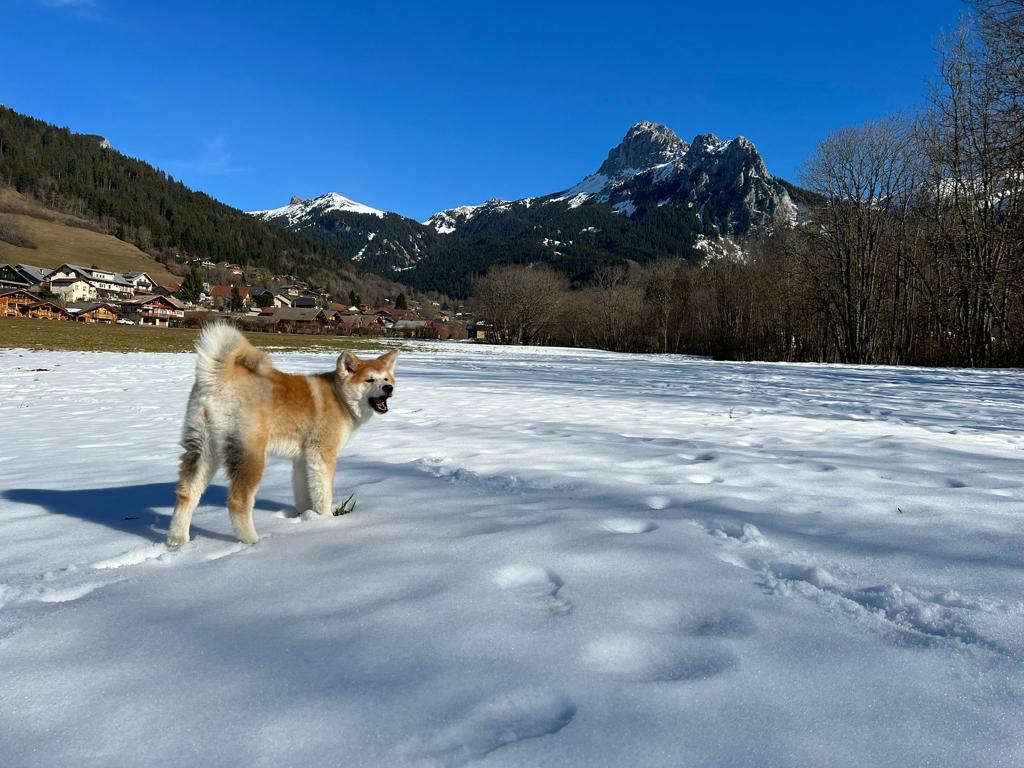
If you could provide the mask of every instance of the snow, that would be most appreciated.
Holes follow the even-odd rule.
[[[271,460],[255,506],[261,542],[252,548],[233,541],[220,477],[195,515],[194,542],[173,553],[162,545],[173,501],[178,434],[195,364],[191,355],[0,351],[0,527],[0,760],[6,768],[64,765],[711,766],[1017,766],[1024,763],[1024,606],[1020,589],[1024,555],[1024,383],[1020,372],[732,363],[674,356],[633,356],[591,351],[423,343],[400,355],[392,411],[365,427],[344,450],[334,487],[337,501],[355,493],[355,512],[326,520],[293,515],[289,464]],[[332,369],[332,353],[273,353],[285,371]]]
[[[293,226],[304,221],[314,214],[320,214],[335,210],[375,216],[380,218],[384,217],[386,212],[362,204],[336,193],[332,192],[312,199],[274,209],[248,212],[248,214],[264,220],[271,220],[283,217],[287,218],[288,226]]]
[[[496,205],[500,206],[506,202],[500,199],[492,199],[478,205],[464,205],[437,212],[421,223],[434,228],[439,234],[449,234],[455,231],[459,225],[468,222],[480,211]]]
[[[637,207],[632,200],[624,200],[613,205],[613,209],[616,213],[620,213],[630,217],[636,212]]]

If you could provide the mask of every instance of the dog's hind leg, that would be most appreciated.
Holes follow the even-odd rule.
[[[300,515],[305,511],[312,508],[309,489],[309,477],[305,455],[301,455],[293,460],[293,472],[292,479],[296,514]]]
[[[179,480],[176,490],[176,504],[168,532],[167,545],[171,547],[178,547],[189,541],[189,531],[193,513],[203,494],[216,472],[219,465],[214,452],[201,430],[194,430],[187,433],[183,443],[185,450],[181,457]]]
[[[263,475],[265,464],[265,445],[257,445],[243,446],[242,442],[236,438],[229,438],[225,447],[225,466],[229,480],[228,509],[237,538],[246,544],[255,544],[259,538],[254,527],[252,511],[257,490]]]

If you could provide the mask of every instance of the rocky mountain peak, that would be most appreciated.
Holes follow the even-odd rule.
[[[294,195],[290,197],[289,205],[297,205],[301,204],[305,202],[301,197]]]
[[[686,152],[689,146],[665,125],[645,121],[634,124],[626,134],[621,143],[609,151],[607,158],[599,169],[597,173],[612,179],[641,171],[676,160]]]

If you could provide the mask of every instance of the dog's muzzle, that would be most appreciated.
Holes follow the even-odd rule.
[[[371,407],[378,413],[387,413],[389,409],[388,406],[387,401],[391,395],[386,395],[379,397],[371,397],[368,401]]]

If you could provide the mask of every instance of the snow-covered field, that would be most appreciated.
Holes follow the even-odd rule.
[[[559,350],[427,345],[399,357],[393,409],[355,436],[338,467],[336,499],[356,492],[356,513],[324,521],[295,519],[290,508],[290,464],[272,461],[257,501],[258,546],[233,542],[219,477],[195,516],[193,543],[175,553],[162,547],[173,499],[179,427],[192,375],[192,355],[0,351],[0,761],[4,768],[71,766],[759,766],[1024,766],[1024,382],[1019,371],[995,372],[718,363],[694,359]],[[330,368],[332,356],[276,354],[278,367],[296,372]]]

